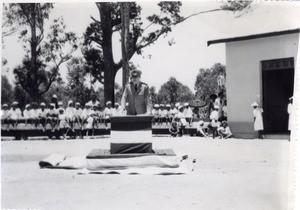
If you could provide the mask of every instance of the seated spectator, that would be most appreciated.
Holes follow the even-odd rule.
[[[224,120],[221,124],[220,129],[219,127],[218,132],[220,137],[225,139],[230,138],[233,136],[231,132],[227,122],[225,121]]]
[[[113,116],[121,116],[122,115],[122,111],[120,107],[119,103],[115,103],[115,105],[113,109]]]
[[[186,132],[186,130],[187,122],[183,112],[184,111],[184,107],[180,105],[178,108],[179,111],[177,115],[176,116],[177,119],[179,119],[179,124],[180,130],[179,135],[181,136],[185,134]]]
[[[46,108],[46,104],[42,102],[40,105],[40,109],[38,111],[38,115],[39,121],[43,128],[43,131],[47,130],[46,129],[46,122],[48,110],[47,112]]]
[[[58,109],[63,109],[65,113],[65,109],[63,107],[63,103],[64,102],[60,101],[58,103]]]
[[[79,129],[82,129],[83,124],[82,115],[82,109],[80,108],[80,104],[81,103],[77,102],[75,103],[75,107],[73,111],[74,121],[74,126],[77,123],[79,127]]]
[[[69,101],[68,102],[68,107],[66,109],[65,113],[68,124],[69,123],[70,127],[74,133],[75,130],[74,129],[74,123],[75,119],[74,114],[74,105],[72,100],[71,100]]]
[[[13,129],[16,129],[19,121],[22,116],[21,110],[18,107],[18,102],[14,102],[13,101],[12,106],[10,110],[10,119],[11,119],[10,121],[13,127]]]
[[[186,118],[186,120],[191,127],[192,124],[192,118],[193,114],[192,110],[189,105],[189,103],[185,103],[184,105],[184,109],[183,113],[185,118]]]
[[[159,106],[160,105],[156,104],[155,103],[154,108],[152,111],[153,119],[156,126],[159,122],[159,117],[160,115],[159,110]]]
[[[48,121],[45,123],[50,123],[52,131],[53,132],[54,132],[58,125],[58,112],[55,108],[55,104],[54,103],[50,103],[49,107],[50,107],[47,113],[47,117],[46,121]]]
[[[36,129],[39,123],[39,117],[38,104],[35,102],[33,102],[30,107],[31,107],[30,112],[29,110],[30,115],[29,113],[31,120],[32,127],[34,125]]]
[[[164,104],[160,104],[159,107],[159,121],[161,125],[163,122],[166,122],[166,118],[165,105]]]
[[[98,106],[99,106],[100,102],[95,99],[97,99],[96,94],[92,94],[91,97],[91,101],[88,102],[88,105],[89,103],[91,107]]]
[[[99,122],[101,123],[101,110],[99,110],[98,106],[94,105],[92,108],[90,115],[93,119],[93,128],[98,128],[99,126]]]
[[[205,132],[204,122],[201,120],[200,120],[197,127],[197,136],[204,137],[208,137],[208,135],[206,131]]]
[[[179,135],[179,130],[178,125],[176,121],[174,121],[171,123],[171,127],[169,129],[170,135],[173,137],[175,137]]]
[[[63,139],[66,139],[66,133],[68,132],[67,130],[69,127],[69,123],[68,125],[67,119],[65,113],[65,111],[62,107],[57,109],[58,111],[58,132],[59,130],[61,135],[62,133]]]
[[[172,122],[174,117],[178,112],[178,111],[174,104],[175,103],[171,103],[171,109],[170,109],[172,120],[171,120]]]
[[[112,103],[113,102],[109,101],[106,103],[106,108],[104,110],[104,122],[107,129],[108,129],[107,125],[108,125],[109,122],[110,124],[110,118],[112,115],[113,114]]]
[[[30,104],[26,104],[25,107],[25,109],[23,111],[23,118],[25,121],[25,128],[27,128],[28,123],[31,124],[32,122],[31,114],[30,110],[31,110]]]
[[[193,114],[192,113],[192,118],[198,118],[199,119],[200,118],[199,109],[198,107],[195,107],[192,112]]]
[[[219,107],[215,106],[212,112],[211,111],[210,117],[212,129],[213,138],[217,137],[218,133],[217,128],[218,130],[219,122],[218,124],[219,115],[218,111]]]
[[[3,104],[2,108],[1,119],[1,124],[4,129],[4,125],[6,128],[6,130],[9,130],[9,128],[11,113],[9,109],[8,110],[8,106],[7,104]]]
[[[172,118],[173,118],[171,111],[171,106],[172,105],[168,104],[167,103],[165,112],[166,114],[166,121],[167,125],[172,122]]]

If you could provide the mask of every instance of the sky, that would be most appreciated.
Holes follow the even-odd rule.
[[[226,59],[225,44],[218,44],[207,46],[207,41],[216,39],[233,37],[268,32],[299,28],[300,12],[300,2],[281,2],[271,1],[267,2],[257,1],[252,4],[250,8],[242,12],[235,13],[222,11],[198,15],[189,19],[174,27],[171,33],[165,38],[161,37],[155,44],[151,45],[143,50],[143,56],[135,55],[131,60],[142,72],[142,80],[150,86],[155,86],[158,92],[161,85],[167,81],[172,76],[190,88],[194,93],[194,84],[200,68],[210,68],[216,63],[220,63],[226,65]],[[55,18],[62,16],[67,26],[67,30],[75,32],[78,36],[82,36],[86,28],[92,21],[90,15],[99,20],[99,13],[95,4],[91,2],[72,2],[70,3],[55,3],[48,22],[45,27],[48,28],[51,21]],[[10,82],[14,82],[13,68],[20,64],[24,55],[24,51],[17,35],[4,38],[2,50],[2,55],[8,62],[1,72],[9,77]],[[181,9],[182,15],[186,16],[200,11],[204,11],[220,7],[221,1],[184,1]],[[142,6],[142,15],[143,21],[149,14],[157,13],[158,9],[157,2],[142,1],[137,3]],[[118,36],[114,36],[114,56],[116,63],[121,57],[121,50]],[[120,84],[122,83],[122,70],[119,70],[115,81]],[[63,65],[60,71],[64,79],[66,78],[67,68]],[[168,43],[169,40],[174,40],[175,44],[170,47]],[[74,53],[74,56],[82,56],[80,50]]]

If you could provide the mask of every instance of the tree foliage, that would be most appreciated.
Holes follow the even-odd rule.
[[[13,99],[14,92],[12,86],[9,82],[6,76],[2,75],[1,78],[1,100],[2,104],[5,103],[9,104],[13,102],[14,98]]]
[[[157,97],[158,100],[156,101],[159,103],[171,103],[182,102],[180,103],[191,102],[193,99],[193,94],[189,88],[178,81],[177,81],[175,77],[171,77],[167,82],[163,84],[158,92]]]
[[[82,58],[72,58],[67,64],[68,74],[67,72],[67,77],[68,83],[67,88],[69,97],[82,105],[86,103],[90,100],[90,96],[92,91],[85,85],[86,77],[86,72],[84,68],[84,62]]]
[[[78,48],[77,43],[77,38],[73,32],[66,32],[66,26],[64,23],[62,18],[55,19],[53,22],[47,35],[44,34],[44,21],[49,18],[49,14],[54,4],[47,3],[43,4],[37,3],[20,3],[18,4],[9,4],[9,9],[14,16],[15,20],[22,28],[19,37],[22,41],[26,54],[21,64],[14,69],[14,73],[16,78],[16,84],[18,85],[28,94],[32,101],[38,101],[42,99],[42,95],[48,91],[53,83],[59,76],[59,69],[62,63],[66,62],[71,58],[71,54]]]
[[[113,56],[112,37],[115,32],[120,33],[122,26],[121,3],[101,2],[96,4],[100,15],[100,21],[93,17],[91,18],[95,21],[88,26],[84,35],[84,46],[82,51],[87,62],[87,69],[93,76],[96,80],[104,84],[105,100],[109,100],[113,101],[114,97],[114,86],[115,76],[118,71],[123,65],[123,60],[114,61]],[[123,54],[126,51],[126,61],[129,61],[135,53],[142,54],[142,50],[146,47],[154,43],[161,37],[165,37],[172,31],[172,27],[194,16],[205,13],[225,10],[228,11],[237,11],[249,6],[250,3],[245,3],[242,1],[229,1],[227,2],[219,8],[206,11],[201,11],[191,15],[184,17],[180,15],[180,10],[182,3],[178,1],[164,1],[157,4],[160,9],[160,13],[151,15],[146,18],[148,23],[144,24],[141,19],[141,14],[142,8],[134,2],[126,2],[130,7],[128,16],[130,20],[129,33],[127,39],[120,39],[123,41],[122,46],[126,46],[127,50],[123,49]]]
[[[211,94],[216,94],[221,91],[223,91],[225,95],[226,93],[225,85],[226,75],[226,71],[225,66],[219,63],[215,63],[210,69],[200,69],[195,82],[195,88],[196,92],[195,94],[195,98],[204,101],[208,101]],[[219,85],[218,83],[219,80]]]

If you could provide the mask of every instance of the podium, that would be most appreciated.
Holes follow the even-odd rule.
[[[129,115],[127,116],[113,116],[110,118],[111,122],[111,130],[124,131],[143,130],[151,130],[152,120],[153,116],[145,115]]]

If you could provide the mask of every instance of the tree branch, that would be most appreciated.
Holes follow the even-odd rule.
[[[165,33],[164,28],[171,27],[169,26],[174,26],[190,18],[198,15],[212,12],[221,11],[223,10],[221,9],[213,9],[211,10],[203,11],[195,13],[185,17],[180,20],[176,22],[173,22],[169,24],[168,25],[163,27],[158,34],[155,34],[156,36],[153,40],[149,41],[143,45],[140,43],[144,40],[141,40],[141,41],[136,48],[138,50],[139,50],[146,47],[151,44],[155,42],[159,37]]]

